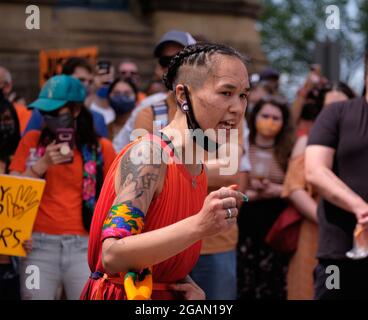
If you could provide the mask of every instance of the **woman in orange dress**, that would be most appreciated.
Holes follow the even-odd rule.
[[[201,239],[229,229],[236,222],[237,208],[242,200],[241,194],[229,187],[224,187],[207,195],[207,180],[204,166],[200,163],[182,164],[178,155],[193,152],[194,157],[199,145],[206,151],[214,150],[219,146],[215,141],[219,129],[224,129],[228,139],[231,129],[236,128],[245,111],[249,85],[247,70],[242,56],[232,48],[223,45],[204,44],[188,46],[177,54],[172,60],[165,78],[166,86],[175,93],[178,109],[172,122],[156,135],[146,135],[126,146],[115,160],[105,181],[95,212],[90,235],[89,250],[89,263],[92,273],[81,295],[81,299],[127,299],[127,292],[123,284],[125,275],[133,273],[136,280],[145,281],[146,277],[153,277],[153,293],[145,298],[160,299],[199,299],[204,297],[203,291],[187,276],[199,258]],[[203,135],[207,129],[213,129],[213,135]],[[186,134],[188,128],[196,131],[192,134]]]

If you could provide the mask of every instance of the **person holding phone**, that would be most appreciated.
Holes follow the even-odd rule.
[[[46,185],[35,222],[32,235],[33,243],[33,249],[29,255],[21,261],[20,269],[21,289],[22,299],[54,299],[59,285],[63,285],[67,299],[77,299],[83,287],[84,277],[88,274],[87,255],[88,234],[94,208],[103,180],[115,156],[111,142],[104,138],[99,138],[94,129],[92,115],[83,105],[86,93],[85,89],[81,82],[73,77],[65,75],[58,75],[49,79],[43,87],[37,100],[30,104],[30,108],[37,108],[43,115],[45,124],[42,130],[29,131],[21,140],[10,165],[10,174],[46,179]],[[30,290],[25,286],[26,270],[28,265],[35,265],[39,268],[40,282],[40,290]]]
[[[86,58],[78,57],[72,57],[65,61],[62,69],[61,74],[69,75],[79,80],[83,84],[86,89],[87,93],[87,97],[85,103],[87,106],[88,95],[92,91],[93,77],[93,68]],[[41,114],[38,109],[34,109],[24,131],[22,131],[22,135],[25,135],[28,131],[33,130],[41,130],[43,123],[43,118]],[[93,110],[89,110],[93,117],[94,125],[96,132],[102,137],[108,137],[108,130],[106,125],[105,120],[102,114]]]
[[[89,101],[87,103],[90,109],[103,115],[105,122],[107,126],[111,124],[116,118],[115,112],[109,103],[108,98],[108,91],[110,86],[114,80],[115,70],[110,61],[106,60],[102,60],[97,63],[94,80],[95,87],[96,89],[95,94],[88,98]]]

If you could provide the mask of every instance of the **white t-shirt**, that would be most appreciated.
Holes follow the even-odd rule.
[[[107,125],[108,125],[114,121],[116,117],[115,111],[111,108],[103,108],[94,102],[91,103],[90,109],[101,114],[104,118],[106,126]]]
[[[138,113],[142,110],[155,104],[165,100],[167,97],[167,93],[158,93],[151,95],[146,98],[134,109],[123,127],[119,132],[113,139],[113,147],[118,154],[122,149],[126,145],[131,142],[130,136],[134,129],[134,126]]]

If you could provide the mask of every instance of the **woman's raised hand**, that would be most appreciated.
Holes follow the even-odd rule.
[[[218,190],[211,192],[205,199],[202,209],[196,216],[198,229],[201,238],[214,235],[221,231],[229,229],[236,221],[238,214],[238,208],[242,202],[243,198],[241,193],[229,187],[223,187]]]

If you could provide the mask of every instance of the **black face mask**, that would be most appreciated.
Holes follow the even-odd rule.
[[[188,111],[186,112],[187,124],[189,129],[192,129],[192,137],[194,142],[198,144],[205,150],[208,152],[212,152],[218,150],[219,146],[221,145],[214,141],[204,134],[204,132],[199,125],[195,118],[194,112],[191,101],[189,96],[189,92],[187,86],[184,86],[184,92],[186,99],[188,107]],[[198,129],[200,130],[195,130]]]
[[[74,120],[73,116],[69,113],[68,113],[63,114],[58,116],[44,115],[44,120],[46,125],[49,130],[55,134],[57,133],[57,129],[64,128],[73,128],[74,126]]]

